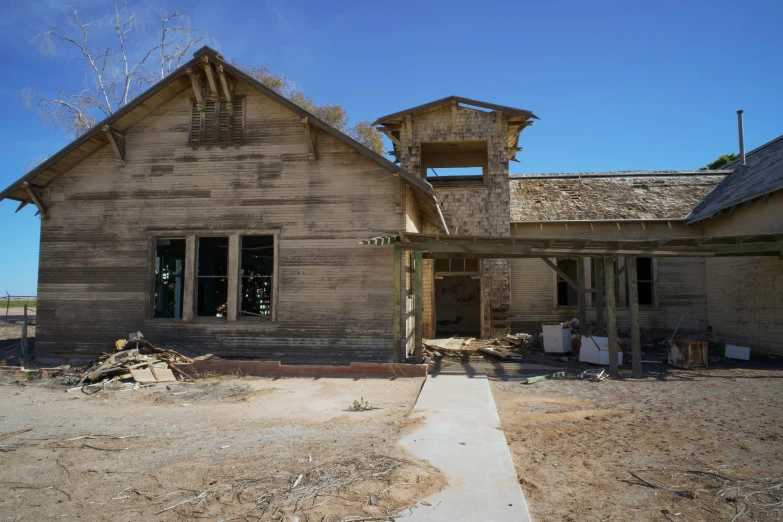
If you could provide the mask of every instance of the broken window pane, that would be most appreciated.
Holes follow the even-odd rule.
[[[227,278],[228,256],[228,237],[201,237],[198,245],[197,288],[197,315],[204,317],[225,317],[227,312],[227,304],[228,282]]]
[[[274,236],[242,236],[240,244],[241,253],[240,262],[240,284],[241,300],[240,317],[271,317],[272,303],[272,293],[274,262]]]
[[[185,248],[185,238],[169,239],[160,237],[156,241],[156,254],[154,300],[154,318],[182,318],[182,306],[184,294],[183,276],[184,272]]]

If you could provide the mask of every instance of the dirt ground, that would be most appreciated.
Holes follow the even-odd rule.
[[[415,460],[396,444],[402,433],[414,428],[408,418],[424,379],[308,379],[222,378],[164,388],[100,392],[90,396],[78,391],[69,393],[49,380],[20,383],[5,377],[0,387],[0,521],[47,520],[281,520],[285,514],[298,514],[300,521],[331,521],[390,515],[445,486],[442,475],[426,463]],[[349,406],[363,398],[373,408],[367,411],[349,411]]]
[[[641,380],[626,379],[595,382],[579,381],[573,373],[562,380],[549,380],[526,386],[516,379],[493,380],[492,388],[502,424],[533,519],[541,521],[728,521],[744,510],[736,520],[783,521],[783,369],[722,369],[693,371],[679,370],[664,371]],[[675,489],[680,493],[645,485],[642,481]],[[777,504],[763,507],[758,504]]]

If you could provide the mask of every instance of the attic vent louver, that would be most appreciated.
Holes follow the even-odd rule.
[[[244,120],[245,107],[244,98],[234,98],[233,103],[234,114],[232,119],[229,109],[229,103],[223,100],[205,99],[203,117],[196,101],[192,100],[189,143],[193,145],[212,145],[216,144],[225,145],[232,144],[236,145],[244,142]]]

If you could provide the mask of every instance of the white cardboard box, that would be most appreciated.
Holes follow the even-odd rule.
[[[602,365],[609,365],[608,337],[589,336],[582,336],[579,358],[579,362],[584,362]],[[618,348],[618,365],[622,365],[623,359],[623,352]]]
[[[544,351],[550,353],[567,353],[571,351],[571,332],[570,328],[565,328],[559,323],[555,324],[543,324],[542,326],[544,338]]]
[[[725,347],[725,357],[727,358],[745,360],[749,360],[750,356],[750,348],[727,344]]]

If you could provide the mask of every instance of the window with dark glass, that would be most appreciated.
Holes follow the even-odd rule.
[[[154,318],[182,318],[182,310],[184,294],[184,286],[183,282],[185,259],[185,238],[157,238],[156,244],[154,295]]]
[[[227,237],[200,237],[198,241],[197,268],[197,316],[204,317],[226,317],[227,311],[228,277],[228,255],[229,241]]]
[[[272,303],[272,296],[274,261],[274,236],[240,236],[240,290],[241,296],[239,317],[271,317]]]
[[[638,301],[640,305],[655,305],[654,292],[654,279],[653,258],[639,257],[636,259],[637,269],[638,293]]]

